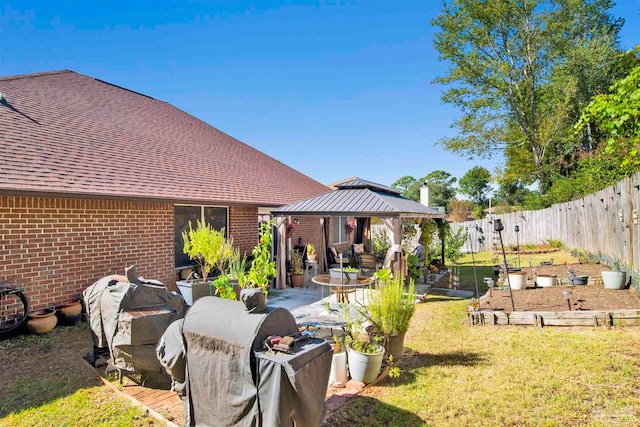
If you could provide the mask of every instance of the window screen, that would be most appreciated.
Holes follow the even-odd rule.
[[[345,229],[344,230],[344,225],[349,217],[333,217],[333,243],[340,243],[348,241]]]
[[[182,232],[189,229],[189,222],[195,229],[198,220],[204,219],[206,223],[219,230],[225,229],[226,234],[228,237],[228,230],[226,230],[227,225],[228,211],[226,207],[193,206],[174,206],[174,228],[175,250],[175,267],[184,267],[192,265],[189,258],[183,251],[184,243],[182,236]]]

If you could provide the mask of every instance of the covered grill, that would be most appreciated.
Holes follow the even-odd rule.
[[[163,337],[158,349],[158,356],[174,379],[174,389],[182,394],[185,407],[185,425],[212,426],[319,426],[322,419],[333,350],[325,340],[311,339],[295,343],[291,353],[269,352],[262,345],[268,336],[294,336],[299,332],[294,318],[286,309],[278,308],[262,313],[253,313],[241,302],[212,297],[203,297],[194,303],[185,318],[171,325]]]
[[[155,348],[167,327],[176,320],[184,317],[186,306],[182,297],[169,291],[161,282],[136,278],[135,283],[130,283],[125,276],[114,275],[102,278],[86,289],[83,294],[93,336],[95,353],[108,348],[113,368],[130,372],[164,372],[155,355]]]

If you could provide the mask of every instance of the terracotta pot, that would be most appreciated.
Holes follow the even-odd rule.
[[[76,299],[71,302],[62,305],[58,311],[58,314],[61,324],[67,326],[73,326],[78,324],[82,319],[82,304],[80,299]]]
[[[54,329],[57,324],[56,310],[52,309],[45,309],[32,312],[28,315],[27,325],[27,329],[32,333],[37,334],[43,334],[49,332]]]
[[[304,286],[304,275],[292,275],[291,278],[291,286],[295,288],[298,287],[300,288]]]
[[[307,259],[310,261],[315,261],[313,262],[317,261],[317,254],[307,254]]]

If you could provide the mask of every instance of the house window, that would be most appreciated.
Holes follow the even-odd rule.
[[[345,224],[349,217],[343,216],[338,217],[333,217],[333,244],[339,243],[343,243],[348,242],[348,238],[345,229]]]
[[[183,252],[184,242],[182,236],[182,232],[189,229],[190,222],[195,229],[198,220],[203,221],[210,225],[215,229],[220,230],[225,229],[225,233],[228,237],[228,207],[202,206],[190,206],[176,205],[174,208],[174,227],[175,249],[175,268],[191,266],[190,258]]]

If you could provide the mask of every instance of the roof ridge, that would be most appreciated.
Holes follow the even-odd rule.
[[[10,76],[0,76],[0,81],[5,81],[37,77],[48,75],[60,74],[67,73],[76,73],[72,70],[66,69],[62,69],[64,70],[59,70],[40,72],[21,74]]]
[[[147,98],[154,100],[159,101],[151,96],[124,87],[113,83],[108,82],[104,80],[94,77],[87,76],[85,77],[91,78],[96,81],[109,85],[122,90],[146,97]],[[165,101],[161,101],[159,102],[163,102],[167,103]]]
[[[135,91],[119,85],[94,77],[73,71],[74,70],[65,69],[63,70],[59,70],[40,72],[10,76],[0,77],[0,81],[8,81],[20,79],[39,77],[43,76],[61,74],[67,73],[71,73],[97,81],[114,87],[129,92],[146,97],[147,98],[160,101],[152,97],[143,93]],[[164,100],[159,102],[165,102]]]

